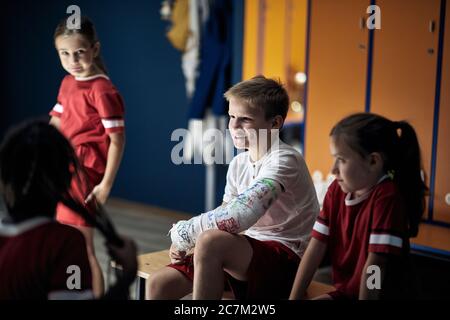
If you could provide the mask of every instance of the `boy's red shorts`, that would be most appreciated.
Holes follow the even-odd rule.
[[[248,281],[245,282],[235,279],[225,272],[226,286],[232,290],[236,299],[288,299],[291,291],[298,267],[300,259],[293,251],[281,243],[276,241],[261,241],[245,236],[251,245],[253,250],[253,255],[248,270]],[[194,271],[193,256],[188,256],[182,264],[169,264],[168,266],[173,268],[179,271],[192,281],[194,277]]]

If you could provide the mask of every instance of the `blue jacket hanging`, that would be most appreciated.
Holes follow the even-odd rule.
[[[213,114],[218,116],[226,114],[227,108],[227,103],[223,96],[225,92],[231,85],[231,63],[232,41],[232,1],[228,0],[214,0],[211,4],[209,17],[204,26],[200,51],[200,63],[199,76],[196,83],[195,91],[189,106],[188,118],[203,119],[207,109],[212,108]]]

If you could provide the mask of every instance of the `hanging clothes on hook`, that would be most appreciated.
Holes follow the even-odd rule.
[[[168,29],[166,35],[173,47],[182,52],[182,69],[185,80],[186,93],[188,98],[191,98],[195,89],[195,83],[198,77],[199,72],[200,52],[201,34],[205,23],[209,16],[209,4],[210,0],[174,0],[170,1],[166,0],[162,3],[161,13],[162,19],[172,21]]]
[[[232,39],[232,1],[226,0],[216,0],[211,2],[208,20],[207,20],[203,30],[200,52],[200,63],[199,76],[196,84],[196,88],[189,107],[189,118],[198,119],[203,119],[206,109],[211,108],[214,115],[224,115],[226,112],[226,102],[223,96],[224,92],[231,86],[231,61]]]
[[[190,32],[189,29],[189,0],[176,0],[173,5],[170,17],[171,25],[166,35],[169,40],[173,46],[177,49],[181,51],[185,51]]]
[[[209,16],[209,0],[189,0],[189,38],[188,36],[186,47],[182,57],[182,68],[185,79],[187,97],[192,99],[195,89],[195,84],[199,74],[200,52],[200,46],[202,39],[202,31]]]
[[[197,153],[203,156],[205,163],[211,163],[210,159],[215,156],[212,154],[205,154],[204,150],[205,148],[203,138],[205,130],[213,128],[220,129],[223,133],[225,138],[226,123],[227,103],[223,96],[224,92],[231,86],[231,67],[232,45],[232,1],[226,0],[210,1],[209,14],[201,33],[199,75],[195,84],[195,90],[189,105],[188,117],[189,117],[188,129],[191,134],[191,138],[186,140],[184,157],[186,161],[192,159]],[[216,148],[224,148],[223,145]]]

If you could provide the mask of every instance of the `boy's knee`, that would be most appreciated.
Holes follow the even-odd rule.
[[[159,299],[164,292],[166,291],[168,286],[169,286],[170,280],[165,269],[165,268],[162,269],[152,274],[150,278],[146,281],[146,299]]]
[[[207,230],[201,233],[200,234],[196,242],[195,250],[194,254],[194,258],[207,253],[214,253],[219,251],[222,244],[223,246],[223,240],[224,236],[227,232],[219,230],[214,229],[212,230]]]
[[[179,299],[191,292],[192,292],[192,282],[186,278],[183,274],[176,270],[169,267],[165,267],[153,273],[146,282],[146,299],[157,300],[175,299]]]

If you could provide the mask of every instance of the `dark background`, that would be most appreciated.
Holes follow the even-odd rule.
[[[59,85],[65,73],[60,64],[53,42],[53,33],[57,23],[63,18],[71,15],[66,13],[67,6],[74,4],[81,8],[81,14],[93,19],[102,47],[101,51],[111,79],[125,99],[127,140],[124,157],[111,196],[191,213],[199,213],[204,211],[205,171],[204,165],[173,165],[170,158],[172,147],[178,143],[170,141],[172,131],[178,128],[186,128],[188,106],[181,67],[181,53],[171,46],[165,35],[169,22],[162,20],[159,12],[162,1],[121,1],[117,0],[83,1],[33,1],[27,0],[15,1],[9,0],[0,4],[1,52],[0,56],[1,76],[0,138],[8,127],[31,117],[45,117],[55,103]],[[243,0],[234,0],[234,35],[233,78],[234,82],[240,81],[241,71]],[[218,170],[216,203],[220,204],[224,188],[226,167],[222,166]]]

